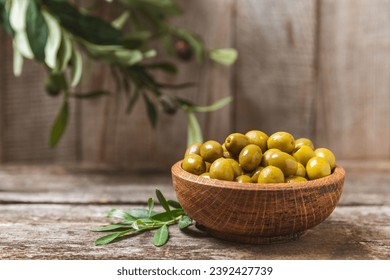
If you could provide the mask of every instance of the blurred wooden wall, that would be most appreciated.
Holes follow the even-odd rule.
[[[352,160],[390,160],[390,0],[212,0],[182,0],[186,15],[175,22],[201,34],[210,48],[235,47],[241,56],[234,66],[226,67],[208,63],[201,65],[180,62],[180,74],[174,77],[160,77],[169,82],[197,81],[198,87],[183,91],[181,95],[201,104],[207,104],[231,94],[235,101],[229,106],[217,112],[199,115],[205,138],[222,141],[230,131],[244,132],[250,129],[259,129],[269,133],[282,130],[290,131],[298,137],[311,137],[317,145],[332,148],[339,159]],[[143,104],[139,103],[131,115],[126,115],[123,96],[112,96],[94,100],[73,102],[71,108],[71,119],[65,135],[56,149],[50,150],[47,145],[49,129],[60,107],[61,99],[49,97],[44,91],[42,83],[44,72],[35,62],[26,61],[22,77],[14,78],[12,72],[12,52],[10,40],[4,33],[0,33],[0,161],[4,163],[77,163],[100,164],[137,170],[168,170],[171,164],[182,157],[186,141],[186,120],[183,112],[173,117],[161,115],[157,129],[152,129],[148,122]],[[108,69],[96,64],[90,84],[83,83],[80,89],[84,91],[95,88],[115,88]]]

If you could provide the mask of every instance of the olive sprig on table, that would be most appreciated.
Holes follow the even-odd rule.
[[[173,200],[167,200],[161,192],[156,188],[156,197],[165,211],[155,211],[153,198],[148,198],[148,208],[136,208],[128,211],[124,211],[117,209],[111,209],[107,215],[108,218],[117,218],[121,219],[119,223],[110,224],[105,226],[93,229],[92,231],[101,232],[114,232],[99,238],[95,240],[95,245],[102,245],[107,244],[127,238],[133,237],[145,231],[156,230],[152,242],[157,247],[165,245],[169,238],[169,234],[168,227],[177,223],[180,229],[184,229],[188,227],[192,224],[192,219],[187,216],[179,203]]]
[[[326,148],[319,148],[315,149],[312,141],[307,138],[303,138],[295,139],[293,135],[287,132],[280,131],[269,136],[264,132],[257,130],[251,130],[245,134],[239,133],[233,133],[228,136],[222,144],[213,140],[209,140],[203,143],[197,142],[187,148],[181,167],[186,171],[205,178],[239,182],[240,183],[286,183],[299,182],[318,179],[330,175],[335,167],[336,159],[332,151]]]

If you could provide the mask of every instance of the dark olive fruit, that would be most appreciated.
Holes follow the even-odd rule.
[[[309,159],[315,156],[315,154],[312,148],[306,145],[301,145],[293,154],[294,158],[299,162],[305,166],[306,166],[307,163]]]
[[[57,79],[53,76],[55,75],[50,75],[46,77],[44,81],[44,84],[47,94],[54,97],[59,95],[60,94],[62,89],[61,87],[56,80]]]
[[[232,159],[235,157],[226,149],[225,143],[222,144],[223,153],[223,157],[229,159],[229,158]]]
[[[247,175],[241,175],[235,178],[236,183],[237,182],[242,183],[251,183],[252,181],[251,182],[251,177],[250,177]]]
[[[167,114],[172,115],[176,113],[179,107],[177,102],[172,96],[166,95],[161,95],[159,98],[159,102],[162,108],[163,112]]]
[[[174,48],[176,53],[176,56],[180,59],[184,61],[188,61],[192,59],[193,55],[193,52],[189,44],[186,40],[178,39],[177,38],[174,44]]]
[[[282,152],[278,149],[270,149],[266,151],[263,154],[261,165],[261,166],[265,167],[269,165],[268,162],[269,159],[273,153],[278,152]]]
[[[295,142],[294,138],[290,133],[284,132],[277,132],[273,134],[272,134],[267,141],[268,150],[269,149],[276,148],[280,150],[289,154],[293,152],[295,146]]]
[[[185,157],[182,162],[182,168],[188,172],[192,173],[196,175],[199,175],[205,172],[206,170],[206,166],[204,161],[202,157],[196,154],[190,154]]]
[[[263,168],[264,170],[264,167],[262,166],[257,167],[253,172],[252,171],[251,178],[250,176],[252,182],[255,183],[259,182],[258,181],[258,178],[260,173]]]
[[[261,149],[263,153],[267,150],[267,141],[269,137],[268,135],[261,131],[257,130],[252,130],[248,132],[245,135],[248,139],[251,144],[253,144],[258,145]]]
[[[298,163],[294,157],[287,153],[283,152],[279,151],[281,152],[276,152],[272,153],[272,154],[268,160],[268,165],[273,166],[280,168],[285,176],[286,177],[291,176],[296,174],[298,166]]]
[[[249,144],[249,139],[244,135],[240,133],[232,133],[234,134],[230,134],[226,139],[224,143],[226,148],[230,153],[234,155],[238,155],[243,148]]]
[[[274,166],[266,166],[260,173],[258,179],[258,183],[264,183],[262,184],[271,183],[284,183],[284,175],[282,171],[278,168]]]
[[[233,181],[234,179],[234,172],[233,168],[231,164],[228,160],[223,158],[219,158],[213,162],[210,168],[210,177],[214,179],[217,179],[229,181]]]
[[[210,179],[211,177],[210,178],[210,173],[208,172],[206,172],[202,174],[199,176]]]
[[[298,167],[295,175],[298,176],[302,177],[306,177],[306,171],[305,166],[298,162]]]
[[[285,182],[287,183],[300,182],[305,182],[308,180],[304,177],[298,176],[289,176],[291,177],[286,178]]]
[[[334,156],[333,152],[328,149],[324,148],[319,148],[314,151],[315,155],[315,156],[320,157],[326,159],[329,163],[332,170],[335,166],[336,162],[335,154]]]
[[[246,171],[251,171],[257,168],[259,165],[261,161],[262,157],[262,152],[260,147],[254,144],[249,144],[242,149],[239,155],[239,163],[242,168]]]
[[[233,159],[226,159],[231,165],[233,169],[234,173],[234,176],[235,178],[241,175],[243,175],[243,171],[241,167],[237,161]]]
[[[326,159],[319,157],[315,156],[309,160],[306,166],[306,172],[309,179],[312,180],[320,178],[327,176],[331,174],[331,168],[329,163]]]
[[[185,156],[189,155],[190,154],[195,154],[200,155],[200,148],[202,144],[199,142],[195,142],[186,149]]]
[[[209,140],[202,144],[200,148],[200,154],[202,158],[206,161],[211,163],[215,161],[217,159],[222,157],[223,156],[223,152],[221,144],[216,141],[212,140]]]
[[[296,149],[303,145],[309,146],[312,150],[314,150],[314,146],[311,140],[307,138],[300,138],[295,140],[295,149]]]

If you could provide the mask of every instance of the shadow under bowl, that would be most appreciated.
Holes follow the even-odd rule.
[[[240,183],[206,178],[189,173],[181,168],[181,160],[172,166],[172,177],[174,189],[178,199],[186,214],[203,226],[212,236],[226,240],[244,243],[257,244],[277,243],[296,239],[305,234],[307,230],[321,223],[333,212],[342,194],[345,175],[344,168],[336,166],[332,174],[326,177],[305,182],[273,184]]]

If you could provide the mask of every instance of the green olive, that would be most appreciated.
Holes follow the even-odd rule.
[[[298,176],[302,177],[306,177],[306,171],[305,166],[298,162],[298,167],[295,175]]]
[[[264,167],[262,166],[260,166],[256,168],[252,173],[250,179],[251,177],[251,180],[253,183],[257,183],[258,182],[258,178],[260,173]]]
[[[206,166],[204,161],[202,157],[196,154],[190,154],[185,157],[182,162],[182,168],[186,171],[195,174],[195,175],[199,175],[205,172],[206,170]]]
[[[241,167],[237,161],[233,159],[226,159],[231,165],[233,169],[234,173],[234,176],[235,178],[241,175],[243,175],[243,171]]]
[[[275,148],[279,149],[280,150],[289,154],[293,152],[295,146],[295,142],[294,138],[290,133],[284,132],[277,132],[273,134],[272,134],[267,141],[267,143],[268,149]]]
[[[206,172],[202,174],[199,176],[210,179],[211,177],[210,178],[210,173],[208,172]]]
[[[209,140],[202,144],[200,148],[200,154],[203,159],[207,162],[213,163],[216,159],[223,157],[223,150],[221,144],[216,141],[212,140]]]
[[[262,157],[262,152],[260,147],[254,144],[249,144],[242,149],[239,155],[239,161],[240,165],[243,169],[247,171],[251,171],[257,168],[259,165],[261,161]]]
[[[312,180],[320,178],[327,176],[331,174],[331,170],[329,162],[325,159],[320,157],[315,156],[309,160],[306,166],[306,170],[308,178]]]
[[[293,153],[294,158],[299,162],[305,166],[306,166],[307,163],[309,159],[315,156],[315,154],[312,148],[306,145],[300,145],[302,146],[298,147],[297,151]]]
[[[251,177],[250,177],[247,175],[241,175],[235,178],[236,183],[237,182],[242,183],[251,183],[252,181],[251,182]]]
[[[253,144],[257,145],[261,148],[262,152],[265,152],[267,149],[267,141],[269,137],[268,135],[261,131],[257,130],[252,130],[248,132],[245,135],[248,139],[251,144]]]
[[[291,176],[287,178],[286,178],[285,182],[288,183],[301,182],[305,182],[308,180],[304,177],[298,176]]]
[[[222,144],[223,153],[223,157],[229,159],[233,159],[234,157],[226,148],[225,143]]]
[[[284,183],[284,175],[282,171],[278,168],[274,166],[266,166],[260,173],[258,179],[258,183]]]
[[[200,148],[202,144],[198,142],[196,142],[194,143],[187,148],[185,152],[185,156],[189,155],[190,154],[196,154],[200,155]]]
[[[315,155],[315,156],[320,157],[326,159],[329,163],[332,170],[335,166],[336,162],[335,154],[334,156],[333,152],[328,149],[324,148],[319,148],[314,151]]]
[[[233,168],[231,164],[228,160],[223,158],[219,158],[213,162],[210,168],[210,177],[214,179],[218,179],[222,180],[233,181],[234,179],[234,172]]]
[[[284,152],[274,152],[270,157],[268,160],[268,165],[273,166],[280,168],[286,177],[291,176],[296,174],[298,166],[298,163],[294,157]]]
[[[234,134],[230,134],[226,139],[224,143],[226,148],[230,153],[234,155],[238,155],[243,148],[249,144],[249,139],[244,135],[240,133],[232,133]]]
[[[314,150],[314,146],[311,140],[307,138],[300,138],[295,140],[295,149],[296,149],[303,145],[309,146],[312,150]]]
[[[269,166],[268,161],[272,154],[276,152],[282,152],[278,149],[273,149],[275,148],[271,149],[270,149],[264,152],[262,159],[261,165],[264,167]]]

